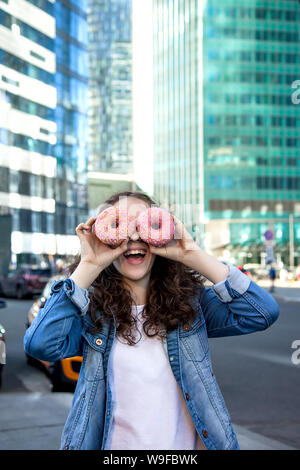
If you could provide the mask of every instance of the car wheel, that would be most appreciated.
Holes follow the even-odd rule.
[[[32,366],[36,366],[36,364],[38,361],[26,353],[25,352],[26,356],[26,360],[28,365]]]
[[[3,290],[1,283],[0,286],[0,296],[3,297],[5,296],[5,294]]]
[[[0,389],[2,386],[2,378],[3,364],[0,364]]]
[[[61,366],[60,361],[55,361],[50,367],[49,374],[52,386],[52,392],[56,392],[65,391],[65,387],[62,378],[62,370]]]
[[[24,291],[22,286],[18,286],[16,291],[16,295],[18,299],[22,299],[24,296]]]

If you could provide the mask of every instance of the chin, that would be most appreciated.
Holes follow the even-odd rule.
[[[151,257],[151,259],[146,261],[148,261],[148,262],[140,264],[141,265],[131,265],[124,260],[119,260],[119,262],[115,262],[114,265],[121,275],[128,279],[132,281],[138,281],[144,278],[148,275],[150,274],[153,265],[154,259],[156,257]]]
[[[123,276],[126,280],[127,279],[131,281],[139,281],[143,279],[146,275],[146,272],[144,275],[132,274],[133,275],[129,274],[125,273],[127,274],[123,274]]]
[[[132,269],[128,269],[120,270],[121,273],[124,277],[129,279],[133,281],[137,281],[144,278],[149,272],[149,270],[141,269],[136,268],[138,267],[133,267]]]

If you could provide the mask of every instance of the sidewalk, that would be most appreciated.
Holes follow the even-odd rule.
[[[286,301],[300,302],[300,282],[296,281],[291,283],[283,283],[276,279],[274,290],[271,294],[276,298]],[[269,292],[270,286],[270,280],[261,280],[256,283],[264,288]]]
[[[0,450],[59,450],[61,433],[71,405],[73,394],[69,393],[0,393]],[[248,430],[244,427],[233,424],[235,430],[238,438],[241,450],[292,450],[292,448],[282,443],[253,432]]]

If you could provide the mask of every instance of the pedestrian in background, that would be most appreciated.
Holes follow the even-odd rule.
[[[268,291],[273,292],[274,292],[275,283],[276,275],[276,271],[273,265],[271,264],[270,266],[269,275],[271,283],[270,290]]]
[[[280,281],[284,284],[286,284],[288,280],[288,277],[289,273],[287,268],[285,267],[287,266],[282,266],[281,270],[280,268],[280,274],[279,272],[280,277]]]
[[[179,220],[175,218],[176,237],[164,247],[156,248],[140,240],[137,227],[118,248],[112,249],[99,241],[93,230],[95,217],[75,228],[82,248],[77,260],[69,269],[70,277],[53,283],[50,297],[25,334],[24,349],[30,356],[50,362],[79,355],[84,356],[69,415],[62,434],[61,449],[120,450],[194,450],[201,449],[222,450],[239,449],[239,445],[223,398],[212,369],[208,338],[248,334],[268,328],[279,316],[279,308],[272,296],[230,263],[220,261],[204,252],[195,242]],[[114,195],[106,201],[106,206],[118,206],[120,200],[126,198],[128,214],[136,216],[156,203],[145,194],[124,192]],[[213,283],[212,287],[205,287],[206,278]],[[137,342],[136,332],[140,337]]]

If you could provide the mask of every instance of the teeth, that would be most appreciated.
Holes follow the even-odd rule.
[[[145,252],[140,250],[129,250],[125,253],[125,257],[126,256],[133,254],[140,254],[145,255]]]

